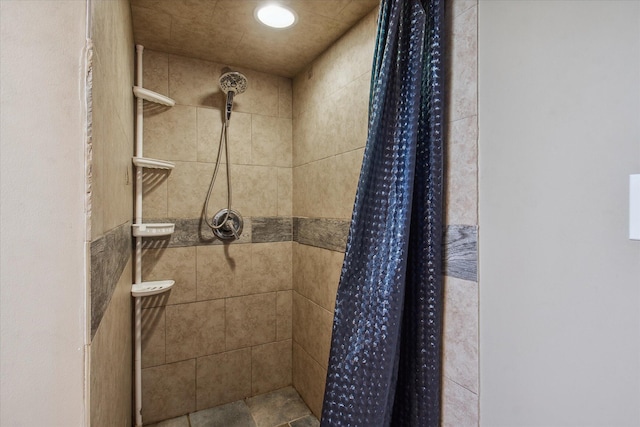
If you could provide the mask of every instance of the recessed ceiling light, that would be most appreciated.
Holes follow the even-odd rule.
[[[297,19],[296,13],[289,9],[279,5],[271,3],[263,6],[259,6],[255,11],[255,16],[261,23],[274,28],[286,28],[294,25]]]

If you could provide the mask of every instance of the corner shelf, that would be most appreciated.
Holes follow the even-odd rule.
[[[175,163],[168,161],[156,159],[141,157],[133,157],[132,160],[135,166],[139,167],[159,169],[172,169],[175,167]]]
[[[143,223],[141,224],[132,224],[132,233],[134,237],[158,237],[170,235],[175,231],[175,224],[171,223]]]
[[[165,292],[171,289],[176,282],[173,280],[163,280],[161,281],[152,281],[144,282],[132,285],[132,289],[131,293],[133,297],[143,297],[155,295]]]
[[[134,86],[133,89],[134,95],[138,98],[159,104],[171,107],[175,106],[175,101],[168,97],[150,90],[144,88],[139,86]]]

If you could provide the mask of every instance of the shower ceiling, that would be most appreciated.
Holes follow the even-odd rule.
[[[266,27],[254,18],[254,10],[259,5],[270,1],[242,0],[131,0],[135,41],[149,49],[208,60],[237,67],[246,67],[255,70],[292,78],[364,16],[378,6],[379,0],[283,0],[277,2],[294,10],[298,16],[298,22],[291,28],[279,30]]]

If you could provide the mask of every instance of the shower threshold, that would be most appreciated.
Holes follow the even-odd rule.
[[[153,424],[145,424],[145,427],[319,427],[319,421],[311,412],[297,392],[293,387],[287,387],[282,389],[208,409],[203,410]]]

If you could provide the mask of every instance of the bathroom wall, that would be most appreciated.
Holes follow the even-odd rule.
[[[90,416],[92,426],[132,425],[131,397],[132,386],[132,301],[130,293],[132,280],[131,259],[131,233],[133,178],[131,159],[133,154],[134,122],[132,87],[134,72],[134,52],[130,6],[128,0],[93,0],[90,4],[91,19],[92,65],[88,73],[90,117],[88,137],[91,145],[90,180],[91,250],[91,327]]]
[[[85,346],[88,342],[86,296],[87,217],[85,211],[85,136],[86,122],[84,72],[87,6],[85,1],[0,1],[0,111],[0,295],[0,424],[4,426],[78,426],[86,424],[85,375]]]
[[[371,65],[375,38],[377,10],[363,20],[294,79],[293,142],[293,202],[294,228],[293,275],[293,383],[314,413],[320,415],[328,360],[335,297],[367,131],[367,119]],[[446,205],[445,326],[443,420],[445,426],[478,425],[477,284],[477,77],[477,1],[457,0],[447,10],[450,43],[449,106],[447,113],[447,184]]]
[[[640,173],[640,2],[621,1],[482,1],[479,7],[480,170],[481,376],[481,424],[485,426],[640,426],[640,242],[628,240],[629,174]]]
[[[170,172],[146,171],[144,177],[143,217],[148,221],[176,222],[176,232],[168,239],[145,239],[143,261],[143,280],[175,279],[176,283],[170,293],[145,299],[143,314],[143,416],[146,423],[169,418],[291,385],[291,328],[292,274],[291,169],[292,101],[291,80],[240,68],[248,79],[248,90],[236,97],[229,130],[233,206],[245,219],[241,240],[222,245],[200,219],[214,166],[221,129],[223,97],[217,84],[224,65],[145,49],[144,56],[144,87],[174,98],[176,105],[171,109],[145,106],[144,129],[144,156],[174,161],[177,166]],[[208,213],[209,218],[226,205],[226,179],[224,165],[217,178]]]
[[[348,225],[351,215],[367,134],[368,96],[376,26],[377,9],[355,26],[294,79],[293,90],[293,213],[296,219],[293,259],[293,384],[315,415],[320,417],[329,354],[335,297],[344,255]]]
[[[448,93],[446,163],[446,195],[445,274],[445,301],[443,371],[443,427],[477,426],[479,421],[478,404],[479,389],[478,370],[478,280],[477,276],[478,204],[478,147],[477,44],[477,26],[478,0],[455,0],[447,4],[447,24],[449,28],[449,71],[447,77]]]

